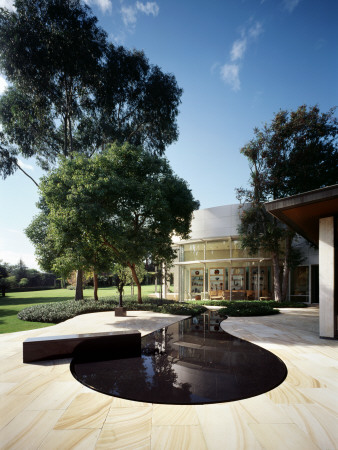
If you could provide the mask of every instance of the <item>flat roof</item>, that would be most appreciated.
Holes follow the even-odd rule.
[[[265,203],[265,207],[267,211],[288,225],[298,233],[314,244],[318,245],[319,235],[319,219],[325,217],[338,215],[338,184],[311,191],[280,199]]]

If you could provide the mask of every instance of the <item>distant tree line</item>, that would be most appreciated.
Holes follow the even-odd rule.
[[[55,287],[56,283],[56,275],[52,273],[46,273],[27,267],[20,258],[19,263],[12,265],[1,260],[0,261],[0,287],[1,295],[4,296],[9,289],[25,288]]]

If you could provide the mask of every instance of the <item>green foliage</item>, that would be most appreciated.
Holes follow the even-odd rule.
[[[119,292],[119,305],[121,308],[123,303],[122,298],[124,286],[128,284],[132,285],[134,282],[132,271],[128,265],[114,264],[112,268],[112,271],[115,276],[117,288]],[[137,278],[140,284],[142,282],[146,273],[143,262],[142,264],[135,265],[134,268]]]
[[[8,266],[6,263],[2,263],[2,260],[0,260],[0,288],[2,297],[5,297],[6,293],[6,289],[7,290],[14,286],[16,282],[16,280],[15,276],[10,276],[10,274]]]
[[[279,111],[274,117],[271,124],[267,124],[261,129],[255,128],[254,133],[255,137],[240,150],[247,157],[251,171],[250,188],[246,189],[241,188],[237,190],[238,198],[242,202],[241,223],[238,229],[243,248],[247,249],[251,255],[256,255],[260,250],[272,254],[274,273],[274,290],[275,298],[280,301],[285,300],[288,292],[288,283],[289,269],[300,263],[302,256],[292,245],[295,238],[295,232],[271,216],[265,209],[264,203],[276,199],[338,183],[338,122],[333,109],[326,113],[320,113],[318,106],[307,108],[304,104],[295,111]],[[280,266],[284,272],[280,276]]]
[[[217,312],[222,317],[226,316],[239,317],[256,316],[260,316],[278,314],[279,310],[274,308],[271,306],[266,304],[262,304],[262,302],[229,302],[229,304],[224,308],[219,309]]]
[[[29,281],[27,278],[21,278],[19,282],[19,287],[22,288],[26,287],[28,285]]]
[[[113,311],[118,306],[118,302],[117,298],[106,298],[99,301],[88,299],[80,302],[72,300],[31,306],[22,310],[18,314],[18,318],[22,320],[28,321],[50,323],[59,323],[81,314],[105,311]],[[141,305],[127,298],[124,302],[124,306],[129,310],[142,310],[159,312],[164,314],[185,315],[197,315],[207,310],[202,306],[196,306],[187,304],[171,302],[164,302],[160,305],[152,301],[148,301]]]
[[[108,301],[100,301],[99,304],[93,300],[86,300],[80,301],[71,300],[60,303],[52,303],[41,305],[35,305],[21,310],[18,314],[18,318],[22,320],[29,321],[49,323],[58,323],[64,321],[81,314],[103,311],[112,311],[116,307],[116,303],[114,304]]]
[[[185,303],[181,303],[175,302],[176,303],[169,304],[165,304],[161,306],[159,306],[159,312],[166,313],[166,314],[183,315],[195,316],[201,314],[207,310],[205,307],[197,305],[193,305]]]
[[[89,114],[93,114],[93,107],[88,97],[96,80],[95,72],[103,55],[106,44],[106,35],[96,24],[98,20],[89,13],[89,9],[78,0],[21,0],[15,2],[16,10],[12,12],[4,10],[0,11],[0,43],[1,55],[0,62],[2,70],[12,85],[3,96],[0,102],[0,116],[4,131],[11,141],[15,143],[19,152],[26,157],[36,155],[42,167],[46,169],[60,153],[67,156],[76,151],[91,153],[92,138],[85,147],[85,140],[81,138],[81,120]]]
[[[247,305],[254,306],[252,307],[259,306],[264,306],[276,308],[305,308],[309,305],[299,302],[279,302],[271,300],[260,301],[256,300],[249,300],[251,301],[243,300],[237,300],[233,301],[223,300],[214,300],[210,301],[206,300],[191,300],[187,303],[192,304],[210,306],[221,306],[226,307],[230,305],[236,305],[245,303]]]
[[[141,145],[156,153],[162,154],[167,146],[178,139],[176,118],[182,90],[178,87],[174,75],[163,73],[158,66],[152,66],[142,52],[129,51],[108,42],[106,34],[97,24],[97,18],[91,14],[90,9],[79,0],[16,0],[14,11],[0,9],[0,68],[11,84],[0,100],[0,116],[3,132],[0,136],[0,173],[5,177],[11,174],[19,167],[16,157],[20,154],[26,157],[36,156],[38,162],[44,170],[49,169],[60,155],[67,157],[80,153],[90,156],[116,140]]]
[[[139,147],[124,144],[123,146],[114,145],[105,152],[90,159],[80,156],[63,160],[59,168],[43,179],[40,189],[43,197],[41,204],[43,217],[44,237],[40,246],[30,227],[27,231],[28,236],[33,238],[40,254],[44,252],[44,242],[52,242],[53,250],[60,257],[78,258],[78,269],[86,261],[90,263],[94,255],[104,261],[114,260],[133,270],[150,255],[157,260],[171,261],[175,255],[172,246],[172,233],[183,238],[188,236],[193,212],[199,205],[188,188],[186,182],[174,174],[166,159],[153,155]],[[44,213],[48,207],[48,214]]]

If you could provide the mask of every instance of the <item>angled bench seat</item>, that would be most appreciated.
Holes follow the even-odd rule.
[[[29,338],[23,342],[23,362],[26,363],[53,359],[57,359],[73,357],[97,359],[109,359],[139,356],[141,352],[141,333],[137,330],[128,330],[126,331],[119,331],[99,333],[78,334],[68,335],[52,336]]]

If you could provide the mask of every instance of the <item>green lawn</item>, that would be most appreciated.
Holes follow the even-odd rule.
[[[44,303],[57,302],[74,299],[75,290],[61,289],[57,289],[55,290],[44,290],[24,292],[15,292],[7,293],[5,297],[0,297],[0,333],[6,333],[33,329],[50,326],[53,324],[45,324],[38,322],[33,322],[23,321],[17,318],[17,313],[21,310],[29,306]],[[117,290],[115,286],[111,288],[100,288],[98,293],[99,298],[117,296]],[[142,286],[142,296],[146,296],[149,294],[154,292],[154,285],[150,285],[148,286]],[[93,298],[93,288],[84,289],[84,298]],[[125,295],[130,295],[130,287],[125,287]],[[134,294],[138,293],[136,287],[134,289]]]

